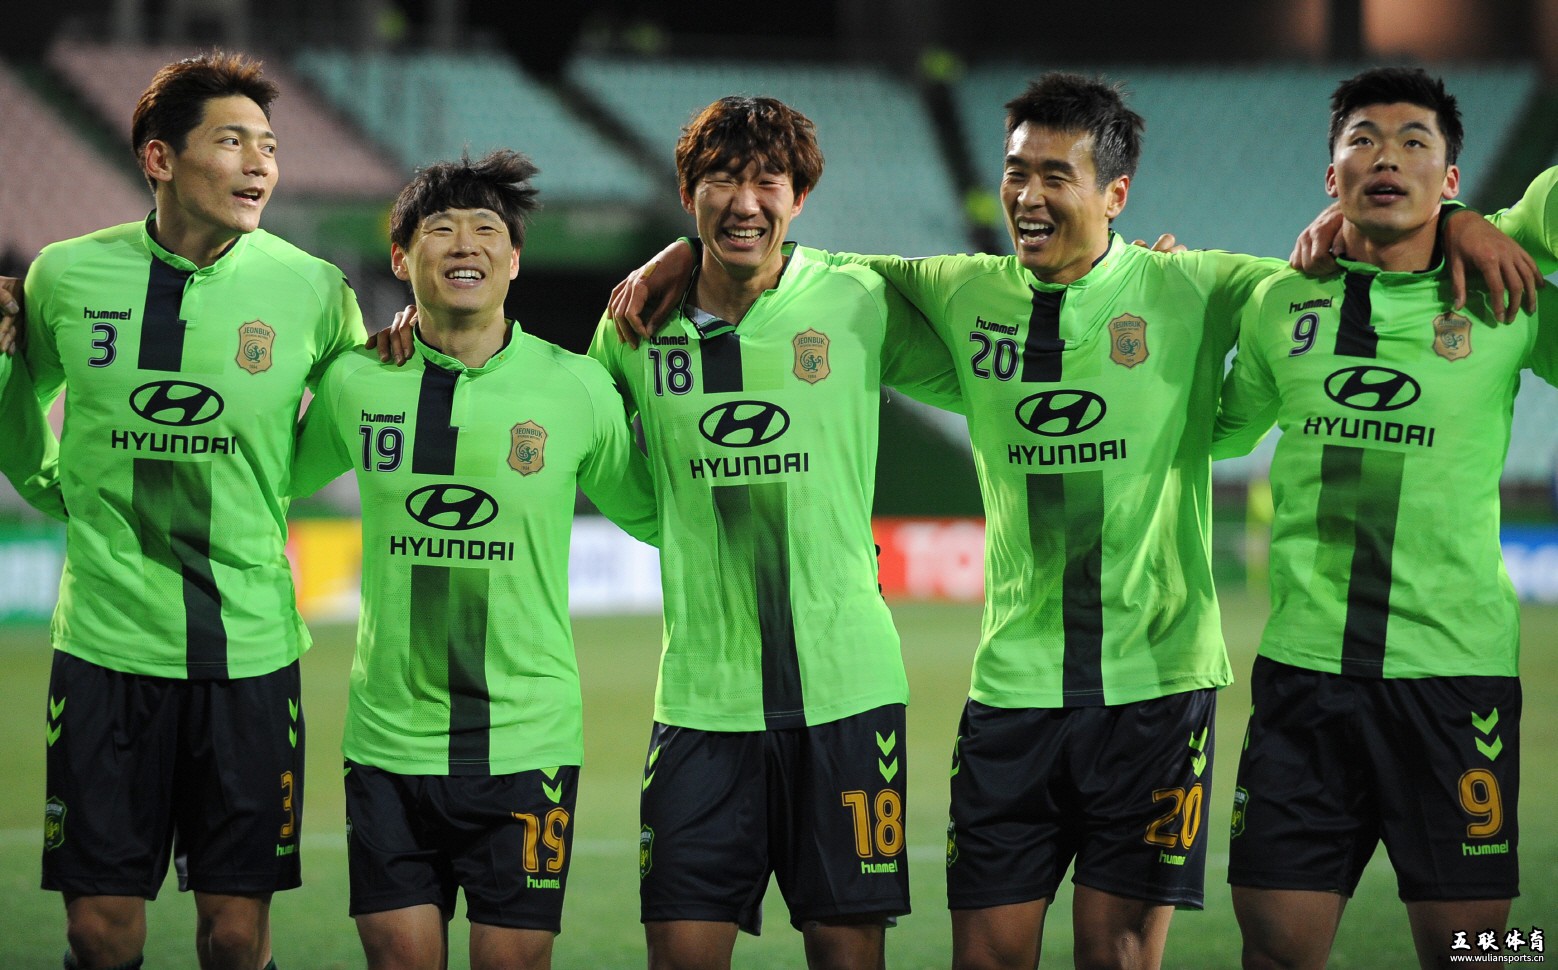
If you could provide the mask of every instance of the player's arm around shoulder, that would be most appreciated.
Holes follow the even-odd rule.
[[[1538,310],[1535,316],[1532,343],[1526,364],[1536,375],[1554,386],[1558,386],[1558,293],[1550,286],[1539,291]]]
[[[1154,254],[1154,258],[1165,260],[1190,276],[1205,302],[1204,329],[1214,351],[1225,353],[1231,348],[1238,334],[1241,313],[1261,283],[1272,275],[1288,270],[1287,262],[1279,259],[1217,250],[1193,250],[1179,253]]]
[[[1238,338],[1235,356],[1223,384],[1213,436],[1212,456],[1214,460],[1248,454],[1276,423],[1280,401],[1274,376],[1266,356],[1267,330],[1277,323],[1265,321],[1264,307],[1274,284],[1282,276],[1278,274],[1269,277],[1256,287],[1238,315]],[[1280,273],[1297,274],[1285,268]]]
[[[1514,206],[1494,213],[1487,217],[1491,223],[1514,239],[1537,263],[1542,275],[1558,272],[1558,165],[1544,171],[1534,179],[1521,198]]]
[[[334,357],[326,364],[312,399],[299,421],[295,434],[292,470],[288,493],[293,498],[310,495],[352,467],[352,455],[340,425],[341,403],[347,386],[355,377],[381,365],[375,352],[361,347],[355,347]]]
[[[54,297],[62,277],[74,262],[77,254],[74,249],[57,244],[45,247],[29,268],[24,281],[24,295],[20,325],[23,335],[23,352],[38,402],[46,409],[58,397],[64,386],[64,373],[58,350],[56,330],[58,320]]]
[[[306,381],[311,388],[317,387],[322,375],[333,360],[351,350],[361,347],[366,342],[366,331],[359,304],[347,277],[335,265],[320,261],[325,285],[321,299],[322,303],[317,342],[320,351]]]
[[[925,315],[890,284],[880,283],[877,295],[884,319],[881,370],[882,382],[925,404],[962,414],[967,412],[955,362],[943,339],[938,335]]]
[[[658,511],[653,483],[646,459],[634,441],[632,428],[622,406],[622,399],[609,373],[593,358],[570,355],[573,359],[570,365],[578,377],[586,397],[592,435],[592,446],[578,470],[578,485],[603,514],[636,539],[652,545],[659,546]],[[614,326],[608,316],[602,326],[612,329],[611,339],[616,340]]]

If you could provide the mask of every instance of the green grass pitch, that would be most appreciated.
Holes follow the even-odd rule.
[[[642,931],[637,919],[637,796],[650,719],[659,634],[657,617],[576,620],[585,697],[587,744],[567,905],[553,965],[562,970],[608,970],[644,966]],[[967,606],[895,605],[913,692],[907,752],[910,782],[908,836],[915,911],[888,934],[889,964],[897,970],[946,967],[951,941],[942,883],[948,765],[978,627],[978,611]],[[304,660],[309,769],[305,811],[303,889],[278,895],[273,905],[276,958],[281,970],[329,970],[364,966],[354,928],[346,913],[347,882],[338,747],[353,633],[345,627],[316,629],[317,646]],[[0,768],[9,782],[0,789],[0,885],[6,914],[0,940],[0,967],[56,968],[65,942],[60,898],[37,889],[43,801],[43,727],[49,659],[46,630],[0,630],[0,662],[8,673],[0,682]],[[1523,613],[1525,698],[1521,852],[1524,894],[1515,904],[1511,925],[1552,935],[1558,926],[1558,819],[1546,812],[1558,794],[1552,751],[1558,748],[1558,624],[1558,607],[1527,607]],[[1175,915],[1165,966],[1203,970],[1238,967],[1239,940],[1224,880],[1232,781],[1248,705],[1246,680],[1265,609],[1263,595],[1225,594],[1225,625],[1239,683],[1222,693],[1217,731],[1221,748],[1205,832],[1209,845],[1207,909]],[[1403,907],[1395,896],[1394,879],[1380,850],[1346,913],[1331,964],[1332,968],[1414,968]],[[193,905],[169,883],[151,909],[147,967],[192,967]],[[737,941],[737,967],[803,967],[800,939],[789,925],[776,887],[770,887],[764,935]],[[1069,884],[1049,915],[1044,964],[1070,966]],[[452,967],[465,966],[463,904],[451,930]]]

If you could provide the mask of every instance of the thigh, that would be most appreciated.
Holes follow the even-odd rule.
[[[809,922],[859,922],[868,917],[878,924],[909,911],[908,857],[905,851],[905,793],[906,779],[905,706],[895,703],[821,725],[767,732],[769,751],[769,846],[773,867],[797,929]]]
[[[1074,882],[1116,898],[1197,910],[1203,905],[1206,849],[1206,798],[1212,787],[1216,690],[1203,689],[1112,707],[1073,711],[1069,770],[1084,828],[1076,856]]]
[[[80,896],[128,896],[155,898],[166,875],[172,842],[176,756],[185,682],[117,672],[55,650],[46,713],[46,792],[44,812],[43,888]]]
[[[424,904],[405,908],[357,915],[355,921],[369,970],[425,970],[444,967],[447,963],[447,920],[437,907]]]
[[[1382,797],[1382,836],[1397,874],[1400,897],[1406,901],[1508,900],[1519,894],[1518,821],[1521,691],[1517,677],[1440,677],[1374,681],[1371,748]]]
[[[439,794],[431,801],[438,842],[449,859],[457,883],[465,893],[469,920],[489,927],[540,931],[548,935],[559,932],[572,847],[579,766],[563,766],[492,776],[452,776],[429,781]]]
[[[983,910],[1052,898],[1077,849],[1078,833],[1073,805],[1063,797],[1060,771],[1070,711],[1055,709],[1008,709],[991,707],[970,699],[965,704],[954,752],[950,780],[951,800],[946,853],[948,906],[954,910]]]
[[[1281,664],[1262,657],[1255,661],[1251,682],[1253,706],[1238,770],[1231,823],[1229,882],[1236,887],[1352,894],[1379,839],[1378,782],[1368,764],[1361,727],[1366,699],[1359,695],[1360,680]]]
[[[644,922],[703,921],[734,923],[754,934],[761,927],[761,902],[771,870],[769,858],[763,732],[713,732],[655,724],[642,778],[640,852],[641,915]]]
[[[453,914],[456,890],[453,872],[420,808],[426,776],[405,776],[349,761],[345,763],[345,792],[350,893],[349,912],[354,918],[428,905],[436,907],[445,921]]]
[[[260,676],[222,681],[191,681],[190,711],[184,729],[177,783],[180,797],[176,806],[181,888],[214,894],[251,895],[296,888],[300,883],[300,845],[304,784],[304,726],[300,695],[299,663]]]

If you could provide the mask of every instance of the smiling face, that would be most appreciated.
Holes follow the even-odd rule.
[[[1446,145],[1434,110],[1410,103],[1364,105],[1348,116],[1335,143],[1326,178],[1327,193],[1337,199],[1349,229],[1371,244],[1384,245],[1420,237],[1432,247],[1441,200],[1455,197],[1458,192],[1458,167],[1446,164]]]
[[[782,247],[790,221],[802,211],[805,195],[796,196],[790,174],[776,172],[753,160],[738,170],[711,170],[699,178],[690,196],[684,189],[682,196],[683,207],[695,218],[698,234],[705,248],[705,271],[717,267],[735,279],[777,276],[783,264]]]
[[[503,320],[503,304],[511,282],[517,275],[520,253],[501,216],[487,209],[448,209],[428,215],[419,222],[406,248],[392,242],[392,269],[397,278],[410,282],[420,315],[435,325],[486,325]]]
[[[1009,135],[1000,195],[1009,230],[1020,263],[1044,283],[1070,283],[1084,275],[1109,246],[1109,222],[1123,210],[1131,177],[1123,175],[1101,188],[1097,184],[1091,133],[1064,131],[1023,122]]]
[[[149,142],[143,155],[147,173],[157,187],[158,229],[165,246],[200,263],[200,256],[184,249],[225,248],[233,239],[255,230],[278,179],[277,140],[261,107],[247,96],[235,95],[207,100],[200,122],[188,134],[182,151],[159,139]]]

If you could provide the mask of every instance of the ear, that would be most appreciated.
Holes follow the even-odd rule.
[[[1113,221],[1124,209],[1127,201],[1131,177],[1127,175],[1122,175],[1111,183],[1106,189],[1106,214],[1109,220]]]
[[[800,214],[804,206],[805,201],[809,195],[809,189],[805,192],[803,192],[796,196],[792,209],[791,216],[792,220],[796,216]]]
[[[173,166],[175,154],[170,144],[158,139],[152,139],[142,148],[141,159],[142,170],[151,178],[158,182],[171,182],[173,178]]]
[[[1458,166],[1450,165],[1446,171],[1445,179],[1441,194],[1442,198],[1448,200],[1456,198],[1459,193],[1459,175]]]
[[[513,281],[517,276],[520,260],[521,248],[516,246],[512,251],[509,272],[509,279]]]
[[[685,187],[681,187],[679,191],[682,207],[690,215],[694,215],[694,200],[693,196]]]
[[[394,277],[402,281],[409,281],[410,276],[406,253],[397,243],[391,242],[391,266]]]
[[[1325,189],[1328,196],[1334,199],[1339,197],[1339,190],[1337,185],[1336,172],[1334,164],[1330,164],[1327,168],[1325,179]]]

